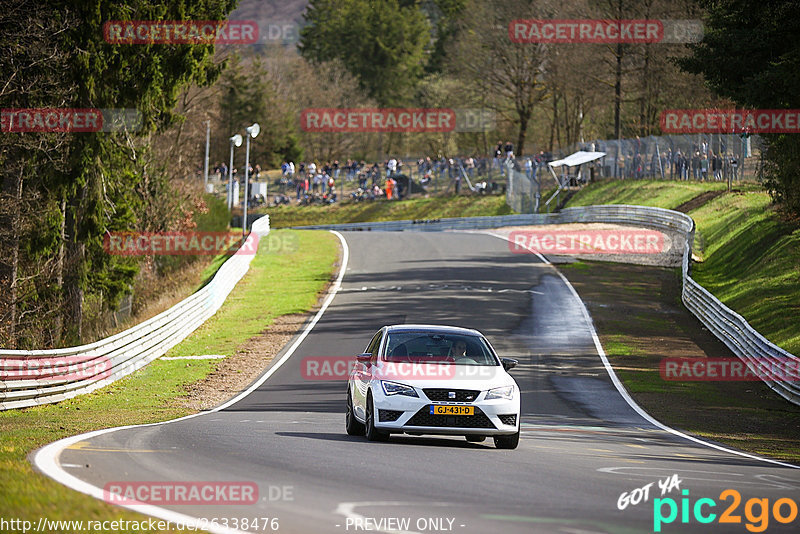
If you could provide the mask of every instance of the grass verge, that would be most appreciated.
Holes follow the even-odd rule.
[[[567,203],[567,207],[583,206],[605,204],[626,204],[673,209],[683,203],[706,191],[724,190],[728,185],[724,182],[671,181],[651,180],[616,180],[608,179],[598,181],[589,185],[576,193]],[[750,184],[737,184],[737,187],[751,187]]]
[[[680,303],[680,273],[676,270],[586,262],[561,267],[589,306],[603,344],[615,369],[634,398],[657,419],[688,432],[754,453],[800,463],[800,409],[779,397],[760,382],[678,382],[663,380],[658,368],[663,357],[733,357],[729,350],[717,340]],[[693,265],[693,277],[728,306],[742,315],[758,332],[790,352],[800,354],[800,331],[797,327],[800,304],[800,228],[784,222],[772,206],[768,195],[756,184],[737,184],[737,189],[729,194],[722,182],[605,181],[590,185],[571,199],[567,206],[598,204],[639,204],[673,209],[708,191],[723,191],[719,196],[707,195],[708,201],[692,202],[689,214],[697,223],[695,253],[702,261]],[[643,288],[650,298],[641,298]]]
[[[752,453],[800,464],[800,408],[784,400],[759,381],[745,382],[679,381],[662,379],[659,362],[666,357],[703,358],[734,357],[680,302],[680,274],[677,269],[598,262],[580,262],[582,267],[559,265],[587,305],[609,360],[625,386],[638,404],[659,421],[692,434]],[[640,289],[647,290],[648,299],[642,298]]]
[[[757,330],[770,340],[793,354],[800,354],[800,227],[783,222],[772,206],[769,196],[765,193],[750,192],[727,194],[719,197],[689,213],[696,220],[698,241],[702,246],[700,253],[704,261],[693,266],[693,278],[728,306],[738,312]]]
[[[55,440],[87,431],[127,424],[141,424],[167,420],[191,413],[179,403],[190,384],[205,377],[215,369],[219,360],[157,360],[141,370],[99,391],[57,404],[0,413],[0,518],[38,521],[39,516],[55,520],[141,520],[143,516],[102,502],[69,489],[34,471],[26,457],[33,450]],[[217,314],[171,351],[168,355],[203,354],[231,354],[237,347],[264,330],[277,316],[308,311],[316,304],[318,295],[330,279],[338,253],[338,239],[326,232],[297,232],[285,230],[271,233],[271,240],[261,244],[248,272],[235,288]]]
[[[415,219],[430,219],[456,217],[503,215],[512,213],[505,200],[505,195],[473,196],[461,195],[459,196],[438,196],[426,198],[416,198],[399,201],[380,200],[357,203],[343,203],[325,206],[310,206],[286,205],[270,208],[266,210],[270,217],[270,225],[274,228],[311,225]]]
[[[722,193],[689,211],[696,223],[694,255],[703,261],[693,266],[693,277],[724,303],[740,314],[766,338],[792,353],[800,354],[800,330],[797,326],[797,319],[800,315],[800,228],[784,222],[771,204],[769,195],[756,183],[738,183],[736,191]],[[639,181],[608,180],[592,184],[576,194],[567,205],[571,207],[595,204],[635,204],[673,209],[707,191],[724,191],[726,184],[722,182],[677,182],[645,180]]]

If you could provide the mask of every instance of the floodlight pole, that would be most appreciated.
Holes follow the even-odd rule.
[[[247,137],[245,170],[244,201],[242,228],[243,237],[246,236],[247,230],[247,215],[249,188],[248,189],[249,173],[249,160],[250,142],[251,138],[255,138],[260,132],[260,127],[258,123],[254,123],[254,124],[246,128]]]
[[[234,141],[232,137],[230,140],[230,165],[228,169],[228,185],[227,204],[229,211],[232,209],[233,203],[233,184],[232,175],[234,155]]]
[[[246,146],[246,159],[245,166],[244,189],[244,199],[242,227],[243,236],[245,236],[247,232],[247,219],[248,199],[249,189],[248,191],[249,169],[250,135],[247,135]]]
[[[209,155],[210,133],[210,119],[206,121],[206,142],[205,149],[204,172],[204,193],[207,189],[208,178],[209,162]]]

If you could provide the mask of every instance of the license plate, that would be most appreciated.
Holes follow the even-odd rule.
[[[432,405],[430,408],[430,414],[441,415],[474,415],[474,406],[444,405]]]

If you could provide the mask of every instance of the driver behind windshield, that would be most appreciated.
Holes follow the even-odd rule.
[[[454,358],[455,362],[461,362],[478,363],[472,358],[467,356],[466,351],[467,347],[465,341],[458,339],[453,344],[450,349],[449,356]]]

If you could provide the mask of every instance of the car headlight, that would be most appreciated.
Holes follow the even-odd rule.
[[[411,397],[418,397],[416,390],[412,387],[407,385],[395,382],[387,381],[380,381],[384,392],[387,396],[398,395],[403,395]]]
[[[503,399],[512,400],[514,395],[514,386],[506,386],[492,389],[488,391],[485,400],[498,399]]]

